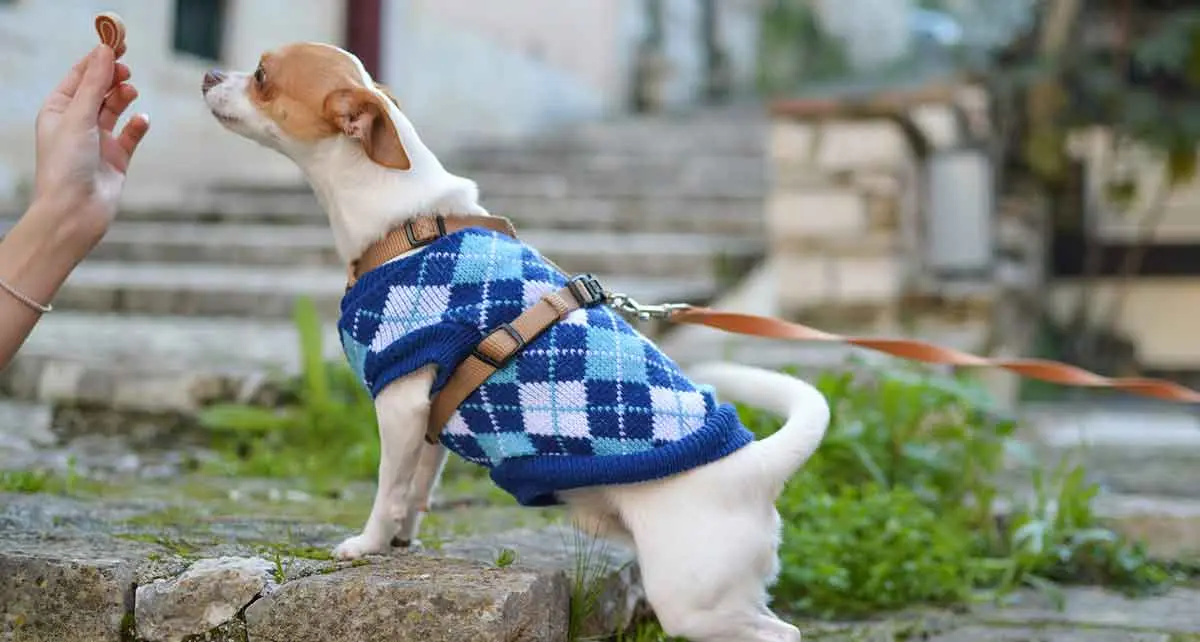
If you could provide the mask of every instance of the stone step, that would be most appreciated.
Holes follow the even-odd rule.
[[[255,318],[286,318],[291,315],[295,301],[302,296],[311,297],[322,314],[331,319],[337,316],[345,285],[345,274],[341,269],[312,266],[236,266],[183,263],[131,263],[88,260],[78,267],[56,297],[55,304],[65,310],[161,315],[206,316],[233,316]],[[610,277],[600,274],[600,278],[610,290],[624,292],[642,301],[665,301],[702,302],[712,296],[717,285],[714,278],[703,274],[686,278],[660,278]]]
[[[122,221],[148,221],[194,223],[226,223],[293,225],[328,225],[327,217],[314,196],[305,186],[294,187],[250,190],[215,190],[197,188],[177,197],[168,195],[157,199],[148,198],[124,205],[118,217]]]
[[[658,116],[602,120],[577,125],[523,142],[520,148],[528,150],[619,151],[646,155],[661,154],[756,154],[765,149],[769,120],[764,109],[757,106],[747,106],[728,111],[686,114],[667,114]]]
[[[684,232],[762,236],[764,203],[763,198],[706,198],[626,196],[610,197],[485,196],[481,201],[492,213],[512,219],[523,235],[525,228],[627,232]],[[214,192],[186,200],[157,203],[142,203],[127,207],[120,213],[119,220],[127,222],[226,223],[273,225],[328,225],[326,216],[310,192],[290,190],[234,191]]]
[[[330,231],[326,225],[290,226],[139,222],[117,222],[91,256],[92,260],[132,262],[191,263],[218,263],[224,265],[303,266],[340,266]],[[729,270],[755,261],[762,254],[761,242],[754,239],[700,234],[572,232],[531,229],[521,232],[521,237],[571,273],[584,272],[651,277],[682,277],[713,272],[719,260]]]
[[[506,188],[502,180],[519,181],[532,176],[546,176],[569,183],[574,189],[613,193],[652,189],[658,190],[679,189],[701,194],[704,190],[764,190],[768,187],[769,167],[761,155],[738,157],[719,156],[663,157],[634,155],[557,152],[521,152],[478,151],[448,161],[447,166],[451,171],[477,181],[485,194]]]
[[[481,198],[505,197],[580,198],[673,198],[760,199],[765,197],[768,188],[766,176],[759,168],[742,168],[740,174],[735,174],[736,169],[718,166],[693,170],[679,169],[664,171],[656,169],[638,170],[555,170],[551,164],[545,168],[518,169],[494,168],[468,173],[479,184]]]
[[[511,218],[519,228],[538,227],[569,230],[605,230],[619,232],[662,232],[724,234],[762,237],[764,233],[763,200],[755,198],[718,199],[654,198],[595,198],[485,197],[481,201],[490,212]]]
[[[236,318],[94,314],[57,311],[41,320],[9,367],[0,371],[0,393],[18,399],[50,403],[81,404],[127,411],[189,413],[209,402],[251,399],[268,374],[290,375],[300,371],[299,337],[291,321]],[[327,323],[322,341],[326,358],[342,359],[335,327]]]
[[[1027,426],[1027,438],[1034,446],[1040,461],[1052,465],[1066,457],[1083,464],[1093,480],[1110,492],[1122,494],[1172,496],[1200,501],[1200,416],[1186,408],[1167,404],[1130,404],[1081,407],[1075,404],[1040,404],[1027,406],[1023,411]]]

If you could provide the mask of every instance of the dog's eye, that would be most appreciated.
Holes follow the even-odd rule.
[[[256,70],[254,74],[254,78],[256,83],[260,86],[265,83],[265,70],[260,65]]]

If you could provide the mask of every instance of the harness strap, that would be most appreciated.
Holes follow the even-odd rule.
[[[590,275],[580,275],[570,279],[565,287],[544,296],[510,323],[501,324],[487,333],[468,357],[457,366],[447,383],[432,399],[425,439],[430,444],[438,443],[441,432],[457,408],[494,373],[501,369],[544,331],[576,310],[603,302],[605,295],[598,281]]]
[[[351,288],[362,275],[409,251],[425,246],[443,237],[468,228],[483,228],[516,238],[516,233],[511,221],[504,217],[480,215],[432,215],[412,218],[393,228],[382,238],[370,245],[361,256],[348,266],[347,291]]]

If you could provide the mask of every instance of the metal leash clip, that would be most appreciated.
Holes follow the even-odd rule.
[[[640,321],[647,321],[657,319],[668,319],[677,312],[688,309],[691,305],[674,303],[651,305],[641,304],[628,295],[619,293],[606,293],[606,300],[609,306],[621,312],[635,316]]]

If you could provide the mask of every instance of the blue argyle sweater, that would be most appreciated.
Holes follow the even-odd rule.
[[[718,404],[710,388],[696,388],[667,356],[606,305],[577,310],[549,328],[467,398],[442,430],[441,443],[464,458],[489,468],[492,479],[525,506],[557,505],[556,491],[595,485],[634,483],[668,476],[722,458],[754,439],[740,423],[731,404]],[[340,335],[349,363],[373,396],[394,380],[432,363],[438,367],[432,393],[441,390],[454,370],[493,327],[511,321],[547,293],[563,288],[567,279],[526,244],[496,232],[471,228],[443,237],[417,253],[367,272],[346,294],[341,304]]]

